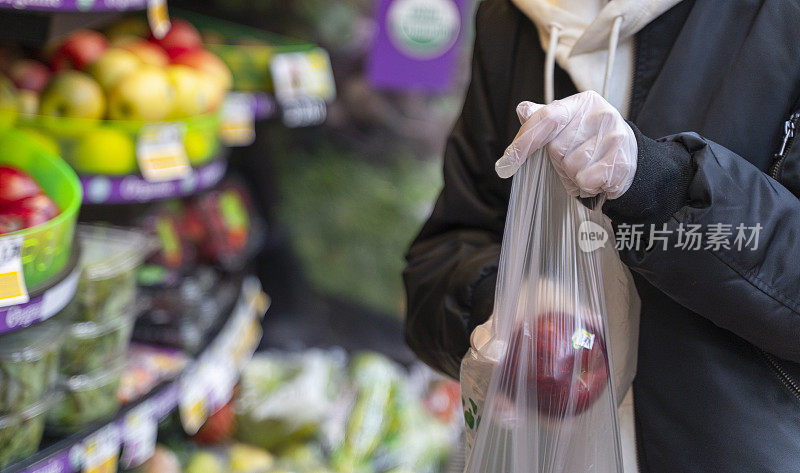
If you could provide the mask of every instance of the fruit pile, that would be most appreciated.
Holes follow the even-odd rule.
[[[162,39],[153,38],[143,18],[124,20],[103,33],[92,30],[76,30],[62,41],[45,47],[38,61],[14,49],[0,50],[0,111],[10,108],[19,113],[18,125],[51,152],[63,156],[79,173],[119,175],[137,172],[136,134],[144,123],[184,120],[182,142],[191,165],[201,165],[213,158],[218,147],[217,126],[214,117],[232,84],[232,73],[221,59],[205,49],[199,32],[191,23],[175,18],[169,31]]]
[[[49,64],[31,59],[19,59],[12,62],[6,72],[24,97],[21,101],[21,113],[87,119],[107,119],[153,122],[184,118],[214,111],[219,107],[232,82],[232,76],[226,65],[216,56],[205,49],[199,32],[188,22],[176,19],[168,33],[161,39],[141,37],[131,33],[114,33],[108,36],[94,30],[80,30],[72,33],[60,43],[50,47],[51,53],[46,55]]]
[[[14,167],[6,166],[0,166],[0,234],[17,231],[44,223],[59,214],[59,209],[51,198],[45,194],[37,182],[27,173]]]

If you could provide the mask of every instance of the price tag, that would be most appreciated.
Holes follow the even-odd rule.
[[[199,383],[190,383],[185,381],[179,404],[179,415],[185,432],[191,435],[197,432],[209,416],[209,409],[206,398],[206,393],[204,387]]]
[[[171,23],[169,17],[166,0],[148,0],[147,7],[147,16],[150,29],[156,39],[160,39],[164,37],[171,27]]]
[[[83,473],[116,473],[120,446],[119,430],[115,424],[109,424],[85,440],[82,447]]]
[[[228,146],[247,146],[253,143],[255,139],[255,133],[254,122],[255,122],[253,98],[251,94],[244,92],[232,92],[227,95],[221,111],[221,124],[220,133],[223,143]]]
[[[139,466],[151,457],[155,451],[157,436],[157,422],[151,408],[150,403],[145,403],[130,411],[124,418],[122,435],[124,446],[121,462],[123,467],[128,468]]]
[[[22,236],[10,236],[0,238],[0,307],[21,304],[25,303],[29,301],[29,297],[25,283],[22,265],[22,250],[24,240]]]
[[[165,123],[161,124],[150,124],[143,126],[139,133],[136,146],[137,158],[142,175],[148,181],[155,182],[181,179],[191,174],[192,169],[190,165],[183,141],[185,127],[180,123]]]
[[[326,102],[335,99],[335,84],[328,54],[320,47],[309,51],[279,54],[273,57],[270,63],[270,70],[277,100],[282,103],[288,100],[304,97],[316,98]]]
[[[283,122],[288,127],[296,127],[311,126],[321,124],[326,119],[327,103],[335,98],[335,84],[328,54],[323,49],[317,48],[310,51],[279,54],[270,61],[270,69],[276,98],[281,107]]]

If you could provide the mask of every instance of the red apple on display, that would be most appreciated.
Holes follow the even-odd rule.
[[[23,199],[13,203],[8,206],[5,211],[12,216],[18,216],[22,217],[25,229],[31,227],[44,223],[58,215],[59,212],[57,207],[50,197],[42,193]]]
[[[39,93],[44,90],[51,78],[51,73],[49,68],[41,62],[28,59],[23,59],[14,62],[10,67],[8,75],[18,89]]]
[[[222,87],[226,90],[230,89],[233,80],[231,72],[227,66],[219,57],[208,51],[203,49],[195,49],[180,54],[173,59],[172,63],[185,65],[206,73]]]
[[[34,179],[24,172],[16,168],[7,166],[0,166],[0,207],[4,207],[17,201],[34,196],[41,193],[41,189]]]
[[[89,65],[99,58],[108,47],[108,43],[104,35],[98,32],[90,30],[78,30],[69,35],[55,52],[51,59],[51,65],[54,70],[58,71],[71,68],[81,70]]]
[[[18,216],[7,215],[0,213],[0,234],[8,233],[18,231],[24,228],[24,223],[22,218]]]
[[[558,419],[581,413],[594,403],[605,389],[609,374],[606,347],[601,333],[586,323],[576,325],[576,319],[570,314],[550,312],[536,318],[535,327],[529,322],[517,327],[503,363],[510,380],[504,388],[505,393],[513,400],[516,395],[516,382],[523,356],[528,357],[526,375],[530,394],[528,400],[531,405],[535,402],[540,413],[549,417]]]
[[[150,40],[159,45],[166,50],[177,47],[184,48],[188,50],[202,47],[202,39],[198,30],[189,22],[179,18],[171,19],[171,27],[164,37],[160,39],[156,39],[151,35]]]

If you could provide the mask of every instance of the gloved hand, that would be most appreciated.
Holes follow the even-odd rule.
[[[605,193],[608,199],[618,198],[627,191],[633,180],[637,165],[637,144],[633,131],[617,110],[596,92],[587,91],[554,101],[546,106],[528,102],[521,102],[516,110],[522,126],[514,140],[495,165],[497,174],[502,178],[511,177],[534,151],[545,145],[556,170],[569,193],[574,196],[585,198]]]

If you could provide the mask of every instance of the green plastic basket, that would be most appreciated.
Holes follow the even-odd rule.
[[[27,131],[31,131],[44,146],[60,154],[79,174],[101,174],[120,175],[135,174],[139,172],[135,154],[135,146],[139,131],[147,122],[114,120],[96,120],[34,115],[19,117],[19,125]],[[219,113],[215,112],[172,121],[169,123],[181,123],[184,127],[184,145],[191,164],[197,166],[207,163],[217,156],[220,144],[218,131],[220,120]],[[99,172],[84,165],[86,161],[81,159],[80,153],[87,148],[82,145],[98,138],[100,134],[112,140],[112,144],[104,145],[102,138],[93,145],[94,152],[108,150],[109,155],[99,158],[106,160],[118,159],[124,162],[113,171]],[[122,150],[126,156],[113,155],[114,150]]]
[[[0,134],[0,148],[3,152],[0,156],[0,164],[15,166],[28,172],[54,201],[62,212],[58,216],[40,225],[4,235],[22,235],[24,239],[22,258],[24,277],[29,293],[60,273],[70,259],[72,248],[75,225],[82,198],[81,188],[77,175],[64,161],[22,131],[12,129]]]

